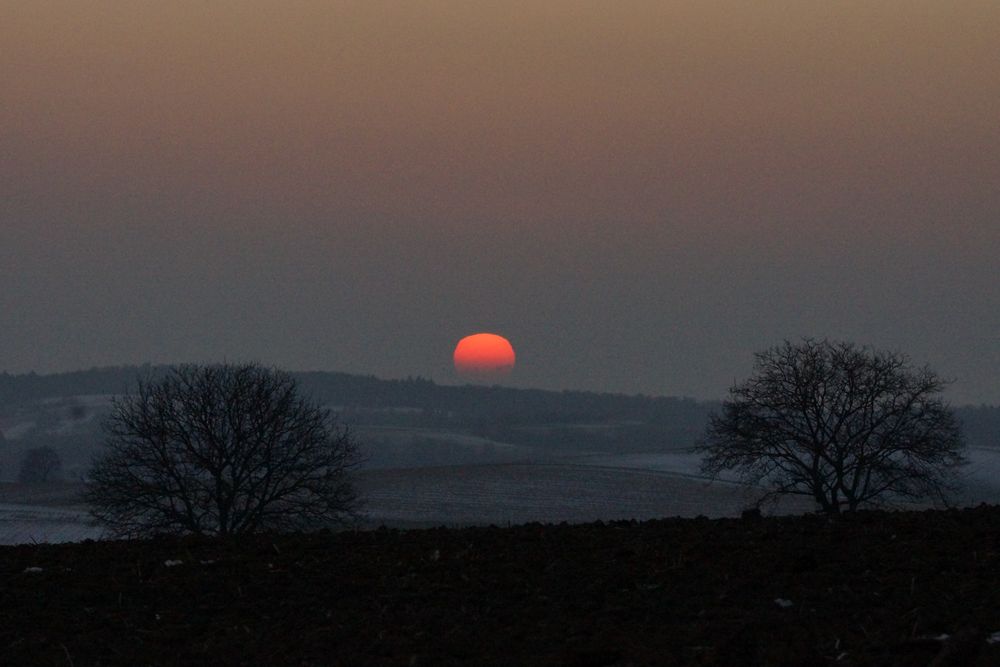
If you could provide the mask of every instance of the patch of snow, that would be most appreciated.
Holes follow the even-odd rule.
[[[168,560],[164,561],[164,566],[167,567],[171,567],[178,566],[183,564],[183,560]]]
[[[701,454],[685,451],[671,451],[673,452],[652,453],[604,454],[579,456],[567,459],[574,463],[594,465],[603,467],[671,472],[693,476],[701,476]]]
[[[991,633],[986,639],[986,643],[991,644],[1000,643],[1000,631]]]
[[[39,573],[43,571],[43,568],[35,566],[31,566],[33,567],[29,567],[25,568],[24,573]]]
[[[104,530],[92,523],[91,518],[87,512],[36,505],[5,503],[0,503],[0,545],[71,542],[89,539],[101,539]]]
[[[794,604],[793,602],[787,599],[780,598],[776,598],[774,601],[776,605],[782,608],[791,608]]]
[[[705,480],[655,471],[630,470],[584,465],[552,464],[508,464],[365,471],[359,475],[358,486],[366,500],[365,517],[372,524],[500,525],[538,521],[557,523],[628,519],[640,520],[673,516],[738,516],[746,503],[746,488],[727,484],[708,485]],[[777,509],[787,514],[812,510],[811,503],[793,497],[782,501]]]

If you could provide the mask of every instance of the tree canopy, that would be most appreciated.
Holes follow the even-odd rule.
[[[805,339],[797,343],[788,342],[757,354],[754,375],[733,387],[720,412],[712,416],[699,449],[704,455],[703,470],[713,476],[736,470],[743,482],[763,488],[762,501],[785,493],[811,496],[823,511],[832,513],[899,500],[931,500],[947,502],[947,493],[955,488],[955,473],[964,462],[960,425],[940,396],[947,383],[927,367],[914,367],[905,355],[858,346],[849,342]]]
[[[159,532],[225,534],[320,527],[352,517],[358,501],[348,474],[358,460],[357,446],[351,434],[328,412],[301,395],[294,379],[286,373],[251,364],[177,367],[158,379],[140,382],[137,390],[118,399],[104,425],[107,436],[105,451],[96,459],[90,473],[86,497],[96,518],[118,536],[133,536]]]

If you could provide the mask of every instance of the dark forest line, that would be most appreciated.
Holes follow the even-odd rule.
[[[554,438],[567,441],[606,440],[607,449],[621,449],[624,440],[633,443],[628,449],[649,449],[660,443],[674,448],[694,441],[703,430],[708,417],[720,404],[715,401],[699,401],[691,398],[617,394],[567,390],[561,391],[473,385],[441,385],[423,377],[389,380],[369,376],[319,371],[294,373],[304,390],[318,401],[334,407],[346,423],[431,427],[466,430],[498,441],[531,445],[542,439],[551,447]],[[0,373],[0,405],[12,406],[47,399],[99,394],[121,394],[133,389],[140,378],[160,378],[170,367],[145,365],[110,367],[47,375]],[[969,446],[1000,447],[1000,406],[955,406]]]

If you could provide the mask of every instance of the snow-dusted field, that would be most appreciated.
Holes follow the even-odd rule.
[[[701,455],[688,451],[672,451],[660,453],[599,454],[584,455],[565,459],[566,463],[575,463],[614,468],[655,471],[700,476]]]
[[[363,470],[357,484],[365,501],[364,514],[369,525],[411,526],[521,523],[526,522],[579,522],[622,519],[645,519],[675,516],[736,516],[752,501],[745,488],[726,482],[709,483],[698,476],[698,456],[687,452],[669,452],[660,454],[598,455],[574,456],[552,463],[516,463]],[[0,544],[72,541],[100,537],[99,529],[89,524],[85,509],[78,503],[79,484],[29,486],[0,484]],[[971,464],[965,471],[966,486],[960,504],[1000,503],[1000,450],[972,449],[967,452]],[[774,509],[779,512],[805,512],[814,509],[806,499],[795,496]]]
[[[529,447],[514,445],[463,433],[439,429],[383,426],[365,426],[357,428],[356,433],[363,445],[363,451],[366,457],[362,467],[366,469],[423,467],[445,465],[469,465],[487,463],[509,463],[542,458],[537,451]]]
[[[992,504],[1000,504],[1000,450],[980,448],[970,448],[964,453],[969,460],[969,464],[963,471],[964,482],[965,488],[961,496],[963,504],[975,505],[984,502]]]
[[[511,464],[366,471],[360,487],[367,500],[366,515],[370,522],[403,525],[545,522],[577,522],[618,519],[645,519],[672,516],[737,516],[754,498],[744,487],[725,482],[709,483],[699,475],[700,456],[689,452],[612,455],[600,454],[570,457],[557,464]],[[966,453],[971,463],[964,471],[964,489],[957,499],[959,504],[1000,503],[1000,450],[971,449]],[[792,496],[773,509],[777,512],[806,512],[815,509],[808,499]]]
[[[47,542],[51,543],[81,541],[87,539],[98,539],[101,535],[101,530],[90,523],[89,517],[85,511],[57,509],[43,506],[11,504],[0,504],[0,544],[6,545]]]
[[[370,523],[393,525],[513,523],[531,522],[581,522],[597,520],[644,519],[674,516],[734,516],[747,506],[749,499],[744,488],[733,484],[708,482],[685,475],[651,470],[630,470],[592,465],[546,464],[508,464],[369,471],[363,474],[359,485],[366,502],[365,514]],[[794,498],[780,508],[788,512],[808,511],[811,506]]]

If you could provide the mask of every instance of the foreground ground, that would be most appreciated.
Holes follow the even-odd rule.
[[[950,512],[865,513],[833,523],[816,516],[751,519],[680,519],[630,523],[362,532],[258,537],[237,541],[182,539],[0,547],[0,665],[170,665],[193,664],[301,665],[825,665],[1000,665],[1000,643],[990,643],[1000,626],[1000,508],[982,508]]]

